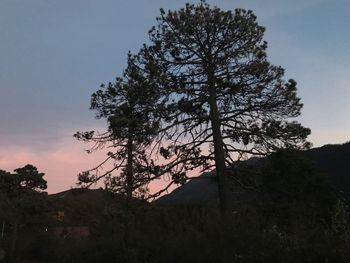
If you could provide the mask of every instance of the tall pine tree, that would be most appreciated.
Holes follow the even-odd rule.
[[[158,77],[163,98],[166,102],[161,132],[168,141],[166,147],[161,148],[163,156],[182,156],[182,161],[195,165],[203,165],[206,169],[214,166],[218,180],[219,196],[222,214],[228,210],[229,191],[227,167],[231,166],[244,155],[264,155],[279,148],[303,148],[308,146],[305,140],[310,131],[292,118],[299,116],[302,104],[296,94],[296,84],[295,80],[284,81],[284,69],[270,64],[266,55],[267,44],[263,39],[265,29],[257,23],[256,18],[252,11],[237,9],[232,12],[209,6],[204,0],[198,5],[189,4],[177,11],[161,11],[161,15],[157,18],[158,24],[149,31],[152,44],[143,48],[143,58],[149,75]]]

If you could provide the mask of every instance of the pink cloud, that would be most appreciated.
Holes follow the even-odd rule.
[[[54,193],[66,190],[76,186],[77,178],[78,173],[92,168],[101,162],[105,157],[105,151],[102,150],[87,154],[85,150],[89,148],[89,144],[85,144],[81,142],[74,140],[74,138],[66,138],[59,142],[54,147],[50,146],[50,149],[45,151],[15,146],[0,149],[0,169],[12,172],[14,169],[25,166],[27,164],[31,164],[37,167],[39,171],[45,173],[45,178],[48,182],[48,193]],[[157,191],[169,183],[169,179],[163,178],[152,183],[149,188],[153,192]],[[173,190],[176,186],[169,188],[169,191]]]
[[[32,164],[37,167],[39,171],[45,173],[45,177],[48,182],[48,192],[51,193],[62,191],[74,187],[77,179],[77,174],[82,171],[90,168],[104,158],[104,152],[97,152],[93,154],[87,154],[84,150],[89,146],[71,139],[64,139],[54,148],[47,151],[41,151],[18,147],[9,147],[0,149],[0,169],[11,171],[17,168],[22,167],[27,164]]]

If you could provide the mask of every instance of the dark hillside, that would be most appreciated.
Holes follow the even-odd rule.
[[[65,225],[70,225],[74,226],[81,225],[88,225],[95,221],[111,201],[113,197],[105,191],[100,189],[93,190],[87,189],[71,189],[66,191],[54,194],[49,196],[52,205],[52,209],[54,214],[64,214],[64,220],[62,220]]]
[[[350,160],[350,142],[344,144],[332,145],[326,145],[319,148],[315,148],[308,151],[306,153],[315,163],[318,169],[323,172],[327,174],[336,187],[340,190],[344,192],[345,195],[349,200],[350,196],[350,166],[349,168]]]
[[[343,192],[346,197],[350,199],[350,170],[349,166],[350,162],[350,142],[337,145],[326,145],[322,147],[309,150],[305,152],[306,156],[311,160],[319,171],[327,175],[336,188]],[[212,173],[206,173],[201,176],[204,179],[198,179],[190,181],[184,185],[174,190],[173,192],[158,199],[159,204],[172,204],[195,203],[210,203],[217,202],[218,197],[217,188],[217,182],[213,179],[207,179]],[[249,164],[257,165],[260,161],[255,160]]]
[[[209,172],[201,175],[198,179],[192,180],[180,187],[173,190],[170,194],[160,197],[157,201],[157,203],[162,204],[183,204],[190,203],[194,204],[199,203],[218,203],[218,192],[217,183],[214,178],[214,172],[209,173]]]

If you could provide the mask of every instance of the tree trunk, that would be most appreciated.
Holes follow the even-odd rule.
[[[19,221],[15,220],[13,227],[12,237],[10,246],[9,257],[10,262],[13,262],[16,248],[17,237],[18,227],[18,222]]]
[[[228,198],[229,192],[228,181],[226,172],[225,159],[224,147],[223,142],[221,131],[221,126],[220,115],[218,109],[216,98],[216,90],[213,73],[208,74],[209,95],[210,117],[213,133],[215,160],[216,174],[218,181],[218,189],[220,208],[221,215],[224,217],[228,209]]]
[[[132,199],[133,189],[133,140],[132,136],[129,136],[127,144],[127,157],[126,176],[126,191],[127,199],[130,200]]]
[[[5,220],[3,220],[2,224],[1,237],[3,240],[4,236],[5,224]]]

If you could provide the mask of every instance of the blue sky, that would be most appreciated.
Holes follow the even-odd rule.
[[[96,159],[90,158],[85,160],[83,151],[87,146],[75,141],[71,135],[78,130],[87,130],[105,126],[103,122],[94,120],[94,113],[88,110],[91,93],[98,89],[101,83],[111,81],[120,74],[126,63],[127,50],[136,51],[148,40],[147,32],[153,24],[161,6],[165,9],[178,9],[188,1],[150,0],[107,1],[77,0],[0,0],[0,169],[13,169],[21,165],[18,161],[24,162],[27,155],[28,161],[39,163],[39,168],[51,176],[52,182],[67,187],[63,178],[60,182],[52,180],[63,174],[73,183],[78,169],[89,168]],[[308,0],[286,1],[276,0],[234,1],[229,0],[215,1],[207,1],[224,9],[244,8],[253,10],[257,16],[259,23],[267,28],[265,39],[269,42],[268,52],[271,63],[283,66],[286,70],[286,78],[294,78],[298,83],[298,93],[305,105],[299,120],[306,126],[312,128],[312,134],[309,139],[315,146],[331,143],[342,143],[350,140],[349,102],[350,94],[350,2],[345,0]],[[78,164],[73,162],[71,168],[54,170],[56,158],[63,154],[80,160]],[[48,155],[52,157],[43,162]]]

